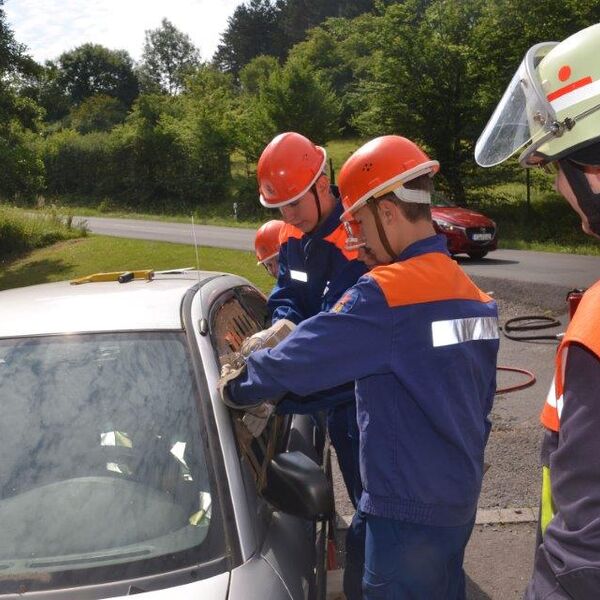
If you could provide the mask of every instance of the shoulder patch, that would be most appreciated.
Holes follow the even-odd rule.
[[[357,302],[359,294],[357,290],[353,288],[351,288],[342,295],[341,297],[336,303],[330,310],[330,312],[337,313],[349,313]]]

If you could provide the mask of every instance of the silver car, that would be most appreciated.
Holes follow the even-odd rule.
[[[249,435],[238,414],[222,405],[215,387],[223,358],[237,349],[244,338],[265,326],[267,315],[265,297],[243,278],[225,274],[182,270],[155,274],[144,280],[48,284],[0,292],[0,593],[0,598],[91,600],[135,595],[154,600],[275,600],[325,597],[325,524],[333,509],[333,494],[327,467],[328,453],[322,430],[311,416],[274,416],[259,439]]]

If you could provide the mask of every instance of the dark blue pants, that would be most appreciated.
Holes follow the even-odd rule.
[[[339,465],[349,497],[355,509],[358,505],[362,491],[362,487],[359,466],[359,434],[356,419],[356,406],[354,402],[329,410],[327,419],[329,435],[337,456]],[[344,590],[347,600],[362,600],[362,582],[364,567],[365,535],[364,515],[358,510],[354,516],[346,535],[346,566],[344,574]]]
[[[454,527],[434,527],[374,516],[369,514],[366,518],[365,567],[363,583],[364,600],[465,600],[465,578],[462,566],[465,548],[469,539],[474,523],[474,519],[466,525]]]

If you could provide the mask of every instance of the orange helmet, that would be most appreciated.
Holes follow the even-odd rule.
[[[315,145],[308,139],[300,134],[293,132],[287,132],[278,135],[266,146],[258,162],[257,173],[261,204],[268,208],[276,208],[284,206],[295,201],[304,195],[316,181],[324,170],[326,163],[326,151],[321,147]]]
[[[394,134],[373,139],[354,152],[341,168],[338,179],[342,202],[345,210],[340,220],[347,220],[350,214],[362,207],[372,197],[378,197],[402,187],[404,183],[426,174],[433,176],[439,169],[439,162],[430,159],[415,143],[403,137]],[[412,200],[403,197],[406,201],[423,202],[416,197]]]
[[[256,255],[259,264],[261,264],[277,255],[280,247],[279,238],[280,232],[285,223],[279,220],[270,220],[262,225],[257,231],[254,242]]]

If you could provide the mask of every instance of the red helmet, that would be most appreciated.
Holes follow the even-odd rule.
[[[257,231],[254,242],[256,255],[259,264],[263,263],[277,255],[280,247],[279,237],[281,230],[285,223],[279,220],[270,220],[262,225]]]
[[[345,210],[340,219],[346,220],[350,214],[365,205],[369,198],[381,196],[424,174],[434,175],[439,169],[439,162],[430,159],[415,143],[401,136],[389,135],[373,139],[354,152],[341,168],[338,179],[342,202]]]
[[[268,208],[278,208],[295,201],[304,195],[316,181],[324,170],[326,163],[326,151],[321,147],[315,145],[308,139],[300,134],[293,132],[286,132],[275,137],[265,148],[258,162],[257,173],[261,204]]]

